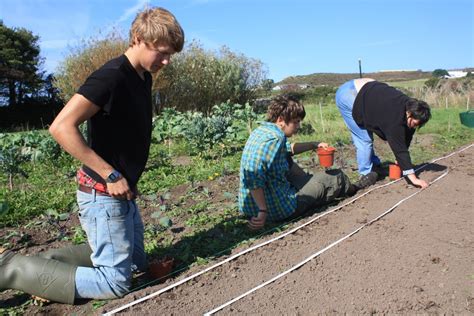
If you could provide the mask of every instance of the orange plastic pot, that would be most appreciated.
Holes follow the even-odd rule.
[[[166,258],[152,261],[149,265],[149,275],[154,279],[160,279],[168,275],[172,271],[174,263],[174,258],[170,258],[168,257]]]
[[[332,166],[334,162],[334,152],[337,150],[333,147],[329,147],[327,148],[318,148],[317,151],[318,156],[320,165],[327,168]]]
[[[401,176],[402,172],[400,166],[396,164],[390,164],[389,167],[389,178],[393,180],[399,179]]]

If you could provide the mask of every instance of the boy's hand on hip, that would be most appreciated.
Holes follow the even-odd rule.
[[[134,198],[134,194],[131,190],[126,179],[123,176],[121,179],[114,183],[108,183],[107,185],[107,189],[110,195],[115,198],[122,199],[131,200]]]

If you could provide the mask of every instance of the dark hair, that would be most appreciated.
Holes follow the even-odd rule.
[[[289,94],[284,94],[274,97],[271,101],[267,113],[267,120],[274,123],[278,120],[279,117],[282,117],[287,124],[292,120],[297,119],[304,119],[305,115],[306,115],[304,107],[300,101],[295,95]]]
[[[410,113],[413,118],[420,121],[419,128],[423,126],[431,117],[431,111],[429,106],[426,102],[412,98],[411,98],[407,101],[406,106],[406,111]]]

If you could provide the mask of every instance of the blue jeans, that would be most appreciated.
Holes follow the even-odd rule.
[[[358,126],[354,120],[352,115],[352,111],[357,92],[353,80],[350,80],[339,87],[336,93],[336,104],[347,126],[351,132],[352,140],[356,148],[357,161],[359,174],[365,175],[372,171],[372,165],[380,165],[380,159],[375,155],[373,147],[373,134],[365,129]]]
[[[107,299],[121,297],[129,292],[131,285],[132,269],[144,270],[147,266],[146,255],[144,249],[144,226],[135,201],[120,200],[107,196],[96,195],[94,190],[92,194],[77,191],[77,199],[79,207],[79,216],[82,228],[86,232],[89,244],[92,250],[91,258],[94,268],[78,267],[75,278],[76,284],[76,298]]]

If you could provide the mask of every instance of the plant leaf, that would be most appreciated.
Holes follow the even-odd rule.
[[[172,226],[172,222],[170,218],[166,217],[163,217],[159,219],[159,224],[164,227],[168,228]]]
[[[151,214],[151,218],[160,218],[162,216],[162,212],[160,211],[156,211]]]

